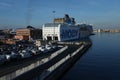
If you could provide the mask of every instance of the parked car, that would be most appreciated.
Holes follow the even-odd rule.
[[[29,52],[26,50],[22,50],[20,53],[20,54],[22,58],[27,58],[31,56]]]
[[[5,55],[4,54],[0,54],[0,64],[2,64],[7,61]]]
[[[11,53],[10,57],[12,60],[16,59],[20,59],[21,57],[21,55],[16,51],[11,51]]]
[[[47,53],[49,51],[44,47],[46,46],[39,46],[38,49],[39,50],[44,53]]]

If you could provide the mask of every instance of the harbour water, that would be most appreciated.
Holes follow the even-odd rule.
[[[86,52],[72,67],[69,71],[65,73],[65,74],[61,80],[120,80],[120,33],[95,33],[96,35],[90,37],[92,41],[93,44],[89,50],[89,51]]]

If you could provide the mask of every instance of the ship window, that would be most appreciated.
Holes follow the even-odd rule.
[[[60,24],[58,23],[47,23],[46,22],[45,27],[56,27]]]

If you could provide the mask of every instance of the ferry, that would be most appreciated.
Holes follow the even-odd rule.
[[[78,39],[87,37],[91,34],[93,30],[91,25],[83,24],[76,24],[75,19],[68,16],[70,15],[67,14],[66,13],[64,18],[55,18],[53,22],[54,23],[47,23],[42,26],[43,36],[43,40],[48,40],[48,41],[52,40],[59,41],[66,41]]]

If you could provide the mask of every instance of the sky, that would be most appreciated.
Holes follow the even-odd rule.
[[[69,14],[70,17],[74,17],[77,23],[81,23],[92,24],[95,29],[100,28],[119,28],[120,30],[120,0],[0,0],[0,29],[11,28],[23,28],[29,25],[39,28],[45,23],[53,22],[53,18],[60,18],[64,17],[64,14]],[[55,11],[55,13],[52,12]]]

